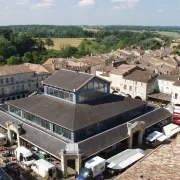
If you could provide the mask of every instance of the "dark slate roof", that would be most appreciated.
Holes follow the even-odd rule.
[[[8,104],[11,104],[33,114],[41,117],[49,121],[71,130],[75,131],[107,119],[113,117],[122,113],[147,104],[147,102],[142,101],[115,95],[110,95],[106,96],[90,101],[85,104],[74,104],[45,95],[39,95],[20,99],[19,100],[9,101]]]
[[[154,73],[150,73],[146,71],[138,70],[133,71],[131,74],[130,74],[124,77],[124,79],[136,81],[141,82],[147,83],[148,82],[157,76],[158,75]]]
[[[172,81],[177,81],[179,76],[175,75],[166,74],[162,74],[158,76],[157,79],[161,80]]]
[[[171,101],[171,97],[172,95],[171,94],[159,93],[152,93],[154,94],[149,94],[148,97],[155,99],[162,100],[170,102]]]
[[[23,131],[23,133],[19,136],[27,141],[28,141],[42,149],[58,157],[60,157],[60,153],[62,149],[65,149],[66,145],[66,143],[55,137],[36,128],[22,122],[17,120],[17,119],[10,115],[3,113],[5,112],[0,111],[0,124],[5,128],[7,127],[6,123],[7,121],[11,121],[22,125]]]
[[[79,144],[79,148],[82,152],[84,157],[85,156],[90,156],[95,153],[99,152],[106,149],[106,148],[110,147],[115,144],[129,137],[128,134],[127,125],[126,123],[122,125],[120,125],[110,130],[104,132],[98,135],[92,137],[88,139],[78,143]],[[137,121],[145,121],[145,128],[147,128],[163,120],[168,117],[170,117],[172,116],[169,111],[168,111],[163,108],[160,108],[141,116],[129,122],[133,123]]]
[[[95,76],[91,74],[82,73],[69,70],[66,70],[62,69],[60,70],[48,78],[43,82],[44,84],[59,88],[70,91],[75,91],[85,84],[87,82]]]
[[[172,85],[176,86],[180,86],[180,81],[177,81]]]

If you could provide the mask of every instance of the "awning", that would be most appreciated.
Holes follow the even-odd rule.
[[[164,135],[163,135],[158,138],[156,139],[161,142],[162,142],[166,140],[167,138],[168,140],[168,137]]]
[[[177,133],[180,132],[180,126],[179,126],[175,124],[172,124],[172,123],[168,125],[163,127],[164,134],[168,137],[171,137]]]
[[[143,150],[139,149],[128,149],[107,160],[108,166],[106,167],[113,169],[119,169],[117,170],[123,169],[127,167],[140,159],[145,156],[145,154]]]
[[[154,99],[161,100],[169,102],[171,101],[171,95],[162,93],[156,93],[147,95],[149,97]]]
[[[157,139],[162,136],[163,136],[163,133],[156,131],[152,132],[154,133],[149,134],[147,138],[146,139],[146,140],[151,142]]]
[[[176,133],[180,132],[180,126],[179,128],[173,129],[171,132],[171,136],[175,135]]]

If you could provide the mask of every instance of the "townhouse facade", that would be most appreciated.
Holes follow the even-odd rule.
[[[43,69],[40,69],[41,65],[35,65],[27,63],[26,65],[26,63],[21,65],[1,66],[0,69],[0,103],[4,103],[6,101],[18,99],[26,97],[33,92],[38,90],[42,90],[42,86],[41,81],[42,81],[49,77],[51,74]]]

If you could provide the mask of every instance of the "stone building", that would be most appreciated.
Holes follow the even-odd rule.
[[[2,129],[8,131],[8,137],[11,143],[12,141],[12,132],[17,134],[18,145],[28,145],[29,148],[37,147],[36,148],[45,152],[55,158],[61,161],[61,169],[65,175],[67,172],[67,165],[69,160],[74,161],[76,170],[79,172],[82,161],[98,153],[106,150],[115,146],[119,148],[131,148],[138,144],[142,144],[144,135],[155,129],[160,130],[165,125],[171,122],[171,115],[167,110],[153,106],[150,106],[147,102],[143,101],[110,94],[110,82],[97,77],[91,74],[82,73],[66,70],[60,70],[44,81],[44,94],[37,95],[17,100],[7,102],[7,103],[0,107],[0,125]]]
[[[11,100],[22,98],[27,96],[31,93],[38,90],[42,89],[42,86],[41,81],[44,80],[50,76],[51,74],[45,69],[40,65],[36,64],[24,63],[26,64],[18,65],[4,66],[0,66],[0,103],[2,103],[6,101]]]

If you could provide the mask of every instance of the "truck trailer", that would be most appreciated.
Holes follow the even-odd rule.
[[[107,170],[111,172],[111,173],[116,172],[120,172],[134,163],[140,159],[145,156],[145,154],[143,150],[139,149],[128,149],[106,160],[98,156],[95,157],[89,160],[85,163],[85,167],[81,169],[80,173],[79,174],[76,179],[79,180],[92,180],[97,179],[95,180],[100,180],[104,179],[103,173]]]

